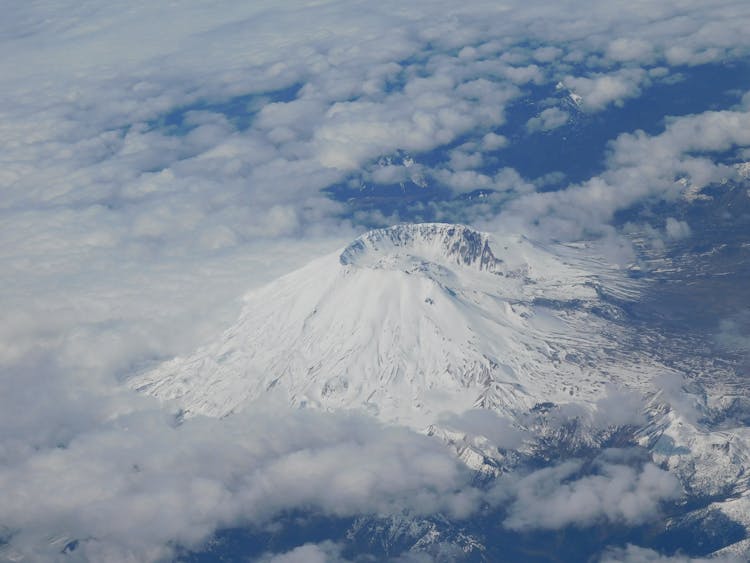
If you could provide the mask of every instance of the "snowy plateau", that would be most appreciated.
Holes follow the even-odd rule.
[[[186,415],[228,416],[256,401],[274,397],[301,408],[364,410],[388,424],[402,424],[445,440],[465,463],[485,478],[495,478],[525,455],[560,460],[561,453],[628,444],[642,447],[653,461],[680,478],[686,505],[666,526],[688,530],[690,522],[716,514],[746,528],[750,525],[750,500],[748,482],[750,432],[727,413],[742,408],[742,400],[701,386],[700,378],[669,363],[659,353],[661,337],[633,330],[626,304],[638,299],[641,281],[577,245],[543,245],[520,236],[486,234],[461,225],[428,223],[401,225],[367,232],[341,251],[322,257],[262,288],[249,293],[238,321],[218,338],[189,356],[175,358],[131,378],[130,386],[176,406]],[[458,415],[474,409],[488,409],[527,437],[514,452],[500,447],[491,437],[454,423]],[[747,554],[747,543],[729,541],[716,546],[734,554]]]

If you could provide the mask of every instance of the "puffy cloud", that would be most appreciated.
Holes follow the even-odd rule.
[[[494,412],[484,409],[473,409],[463,413],[446,415],[439,418],[439,425],[443,428],[464,433],[473,438],[479,437],[488,440],[494,448],[515,449],[521,445],[527,433],[512,425],[510,421]]]
[[[272,554],[267,554],[259,558],[259,562],[264,563],[334,563],[348,561],[341,557],[341,546],[331,542],[324,542],[319,544],[306,544],[284,553]]]
[[[450,188],[457,193],[465,193],[480,189],[490,189],[500,192],[505,192],[515,195],[526,194],[534,191],[534,186],[519,175],[517,171],[511,168],[502,168],[492,176],[473,170],[458,170],[440,169],[433,171],[432,177],[442,184]]]
[[[700,187],[727,170],[693,154],[748,144],[748,114],[739,109],[672,120],[660,136],[632,133],[613,141],[605,174],[556,194],[540,194],[512,168],[493,169],[487,154],[514,142],[503,132],[507,109],[531,87],[566,80],[592,112],[635,96],[670,65],[741,59],[750,48],[747,3],[672,0],[648,4],[619,1],[584,6],[579,2],[435,2],[358,4],[293,0],[268,4],[227,1],[209,7],[195,0],[175,5],[140,1],[96,8],[76,2],[13,3],[0,20],[0,99],[0,190],[0,267],[4,273],[0,297],[0,429],[0,515],[10,534],[10,547],[37,559],[57,557],[60,546],[46,541],[53,534],[80,539],[79,550],[93,560],[152,559],[164,555],[170,541],[194,546],[217,526],[262,520],[283,509],[309,504],[334,514],[401,508],[466,514],[478,503],[462,472],[434,441],[352,417],[290,413],[287,419],[266,412],[219,421],[193,420],[176,427],[172,418],[141,399],[118,389],[116,381],[151,361],[188,351],[231,319],[242,291],[337,246],[361,227],[351,223],[398,218],[378,211],[348,218],[344,206],[320,193],[394,150],[451,150],[450,161],[419,172],[458,193],[486,187],[520,200],[500,221],[523,228],[536,222],[557,236],[603,231],[615,211],[650,196],[678,197],[674,179],[681,174]],[[632,496],[645,487],[646,473],[614,468],[558,496],[608,491],[600,479],[616,481]],[[403,181],[405,168],[396,166],[371,173],[375,182]],[[626,506],[607,511],[596,503],[578,522],[600,513],[628,521]],[[466,416],[456,423],[467,431],[489,428],[483,414]],[[507,444],[513,433],[492,425],[493,439]],[[313,555],[329,548],[318,545],[301,552]],[[550,112],[539,126],[556,123]]]
[[[283,553],[267,554],[258,559],[262,563],[345,563],[351,561],[370,561],[375,559],[371,556],[366,555],[349,559],[342,556],[342,546],[331,542],[324,542],[317,544],[307,544]],[[441,561],[453,561],[465,559],[466,555],[460,547],[450,544],[439,544],[431,546],[435,553],[430,553],[418,551],[407,551],[397,556],[386,559],[391,563],[433,563]]]
[[[555,60],[563,54],[562,49],[552,46],[548,46],[544,47],[537,48],[533,53],[533,58],[539,62],[544,63],[548,63]]]
[[[727,318],[719,320],[719,329],[714,338],[719,345],[727,349],[746,354],[750,352],[750,310],[744,309]]]
[[[1,63],[4,79],[2,207],[13,212],[4,218],[3,247],[22,237],[26,248],[52,240],[66,248],[81,244],[105,248],[120,262],[128,252],[156,253],[225,252],[259,238],[347,232],[342,208],[319,193],[372,159],[399,148],[420,152],[447,145],[466,135],[476,137],[476,155],[501,148],[509,141],[496,130],[504,123],[506,107],[524,93],[519,85],[567,79],[592,110],[634,94],[648,82],[641,66],[676,59],[695,64],[709,52],[737,58],[748,45],[741,32],[728,39],[727,29],[742,29],[748,9],[730,2],[720,8],[670,2],[646,9],[623,2],[587,8],[582,20],[579,3],[523,3],[502,8],[483,2],[467,5],[446,1],[428,10],[383,4],[360,11],[337,1],[321,6],[292,1],[264,7],[228,2],[208,13],[199,3],[186,3],[178,10],[136,1],[127,12],[114,6],[93,12],[71,3],[26,5],[6,12],[3,51],[14,54]],[[459,192],[476,187],[492,187],[488,179],[462,176],[445,183]],[[550,128],[563,118],[549,109],[533,127]],[[154,21],[176,21],[169,31],[156,30]],[[623,61],[633,67],[616,68]]]
[[[647,40],[639,38],[631,38],[619,37],[608,44],[606,52],[609,58],[615,61],[622,62],[635,60],[642,61],[648,61],[653,49],[652,45]]]
[[[194,418],[178,425],[174,418],[157,410],[126,408],[138,402],[125,396],[99,396],[80,390],[75,395],[78,405],[60,394],[56,400],[71,410],[65,419],[80,420],[76,428],[58,430],[55,435],[38,434],[26,450],[13,452],[0,469],[0,524],[12,531],[3,555],[19,554],[37,559],[52,559],[61,546],[45,541],[50,535],[78,542],[77,548],[87,560],[152,560],[169,555],[169,545],[198,546],[218,526],[232,522],[261,524],[288,510],[306,507],[337,516],[412,511],[416,514],[444,513],[461,519],[479,507],[480,493],[470,486],[470,475],[439,441],[403,429],[383,427],[358,415],[334,415],[273,407],[259,408],[222,420]],[[18,439],[4,422],[3,453],[7,453],[7,441]],[[39,406],[24,396],[26,408]]]
[[[567,76],[562,83],[575,94],[581,97],[581,104],[584,109],[590,111],[599,111],[611,104],[622,105],[626,99],[638,96],[641,92],[641,87],[647,84],[648,76],[643,69],[624,69],[613,73],[605,74],[598,73],[585,77]]]
[[[680,485],[675,477],[650,463],[644,464],[640,469],[624,464],[600,460],[596,465],[594,474],[579,476],[582,466],[579,462],[566,462],[558,466],[539,470],[512,484],[512,501],[504,526],[514,530],[545,529],[559,529],[569,526],[585,527],[604,521],[629,525],[639,524],[657,517],[660,503],[678,498],[680,494]]]
[[[505,136],[492,133],[488,133],[482,138],[481,145],[484,150],[489,151],[495,150],[503,148],[508,145],[509,141]]]
[[[675,374],[662,375],[653,379],[653,384],[658,391],[660,400],[671,407],[676,414],[683,418],[691,424],[696,425],[701,415],[701,403],[700,398],[695,395],[688,393],[686,389],[687,383],[680,374],[674,373]]]
[[[74,373],[80,384],[112,381],[148,362],[190,351],[230,323],[241,306],[241,297],[250,288],[267,282],[305,264],[313,256],[333,251],[348,242],[349,238],[320,238],[308,242],[297,240],[260,241],[242,246],[242,251],[208,252],[197,250],[185,256],[165,256],[131,249],[122,257],[110,257],[111,246],[94,241],[86,245],[91,234],[82,229],[71,242],[42,236],[31,242],[20,238],[4,257],[4,282],[0,300],[4,313],[0,323],[0,369],[14,369],[14,379],[23,382],[23,370],[19,366],[35,366],[28,358],[52,359],[65,370],[66,377]],[[35,215],[15,219],[32,224]]]
[[[595,426],[600,428],[628,426],[637,426],[646,423],[644,398],[638,393],[630,390],[615,387],[610,385],[607,389],[604,396],[596,402],[593,417],[593,422]]]
[[[526,127],[530,132],[541,131],[548,131],[563,126],[568,122],[570,116],[569,113],[557,108],[552,107],[544,110],[536,117],[532,118],[527,122]]]
[[[678,240],[686,238],[690,236],[691,230],[687,222],[678,220],[672,217],[666,218],[665,231],[667,238],[674,240]]]
[[[481,168],[483,161],[482,154],[478,152],[470,152],[459,148],[451,151],[450,155],[449,166],[454,170],[463,170],[477,168]]]
[[[711,153],[721,154],[731,149],[750,145],[750,112],[738,110],[712,111],[670,119],[661,134],[649,135],[642,131],[623,134],[610,142],[605,171],[580,184],[574,184],[556,192],[529,193],[512,202],[494,223],[499,228],[534,231],[540,236],[551,236],[558,239],[574,239],[612,234],[611,222],[616,212],[627,208],[637,203],[658,200],[675,201],[684,194],[687,185],[694,193],[725,178],[735,178],[738,172],[731,166],[715,162],[710,157]],[[665,232],[667,236],[686,236],[689,232],[689,226],[668,221]],[[681,177],[685,182],[677,182]]]
[[[600,559],[600,563],[710,563],[738,563],[742,560],[738,557],[726,556],[713,556],[709,558],[693,557],[682,555],[663,555],[656,551],[649,549],[629,544],[623,548],[614,548],[607,551]]]

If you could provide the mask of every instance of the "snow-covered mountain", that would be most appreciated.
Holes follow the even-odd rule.
[[[640,284],[592,257],[591,248],[541,245],[521,236],[493,236],[459,225],[430,223],[401,225],[366,233],[344,248],[247,295],[244,308],[236,324],[190,356],[176,358],[131,379],[131,386],[181,407],[187,414],[228,415],[254,400],[274,396],[295,405],[327,409],[362,408],[387,422],[405,424],[443,440],[479,477],[492,479],[522,463],[551,463],[571,457],[585,457],[603,448],[639,445],[651,460],[678,477],[688,502],[670,516],[662,535],[694,535],[696,522],[718,522],[702,527],[702,538],[730,522],[742,532],[715,543],[733,555],[750,555],[743,530],[749,530],[750,433],[732,421],[748,409],[705,383],[716,373],[714,364],[673,365],[668,349],[679,344],[657,331],[637,330],[623,305],[639,296]],[[482,552],[483,546],[451,524],[404,520],[363,519],[351,532],[416,542],[447,541]],[[521,446],[507,451],[485,434],[462,423],[462,412],[481,406],[503,415],[525,436]],[[637,391],[634,408],[605,396],[611,384]],[[681,380],[691,393],[674,393]],[[633,408],[637,419],[626,420]]]
[[[186,412],[223,416],[268,393],[280,394],[294,405],[328,409],[363,408],[386,421],[426,428],[442,412],[461,412],[478,405],[512,415],[527,411],[538,403],[593,402],[610,382],[646,389],[658,366],[643,367],[644,359],[617,350],[625,335],[616,321],[617,309],[601,290],[601,278],[618,279],[601,264],[580,259],[572,248],[549,250],[521,236],[494,237],[459,225],[429,223],[401,225],[365,233],[341,251],[320,259],[248,295],[238,322],[217,339],[190,356],[177,358],[131,380],[134,387],[165,400],[175,400]],[[621,296],[633,288],[621,279],[608,285]]]

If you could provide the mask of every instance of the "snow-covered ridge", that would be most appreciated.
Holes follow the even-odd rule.
[[[343,250],[340,256],[340,264],[369,267],[384,267],[392,265],[399,259],[426,260],[450,265],[471,267],[481,270],[493,271],[502,260],[498,260],[491,249],[489,236],[462,225],[435,223],[399,225],[384,229],[373,230],[359,237]]]
[[[616,358],[611,351],[621,329],[599,313],[607,307],[593,283],[604,281],[583,263],[555,251],[516,235],[494,236],[462,226],[430,223],[398,226],[365,233],[342,251],[315,260],[305,267],[247,295],[239,320],[219,337],[189,356],[176,358],[130,380],[133,387],[165,400],[173,400],[187,412],[223,416],[272,393],[295,406],[329,409],[352,408],[365,410],[384,420],[425,428],[444,412],[461,412],[473,407],[487,408],[513,416],[543,402],[595,401],[608,382],[642,385],[644,365],[632,365],[633,360]]]

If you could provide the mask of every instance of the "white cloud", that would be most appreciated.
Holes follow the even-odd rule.
[[[478,168],[482,167],[483,161],[482,153],[464,150],[462,146],[457,149],[455,149],[450,152],[449,166],[454,170],[464,170]]]
[[[570,117],[569,113],[558,108],[552,107],[544,110],[536,117],[529,119],[525,127],[531,132],[540,131],[547,131],[555,129],[564,125],[567,123]]]
[[[267,554],[258,559],[262,563],[334,563],[347,561],[341,555],[341,547],[333,542],[324,542],[320,544],[306,544],[284,553],[274,554]]]
[[[601,428],[627,426],[638,426],[646,422],[644,398],[636,392],[609,386],[606,393],[596,404],[596,408],[593,414],[593,422],[595,426]]]
[[[564,85],[577,95],[581,96],[583,108],[589,111],[599,111],[605,109],[609,104],[622,105],[626,99],[636,97],[640,95],[642,87],[648,84],[648,75],[643,69],[624,69],[613,73],[605,74],[596,73],[585,77],[568,76],[563,80]]]
[[[700,398],[693,394],[686,392],[686,382],[681,375],[675,373],[670,375],[663,375],[654,379],[654,385],[659,392],[659,399],[669,406],[677,415],[683,418],[691,424],[697,425],[701,415],[701,405]]]
[[[551,82],[564,72],[592,110],[636,94],[647,82],[637,64],[665,63],[668,50],[682,49],[681,61],[698,62],[710,51],[738,57],[748,42],[740,32],[728,40],[726,29],[741,29],[748,10],[733,3],[717,8],[668,2],[647,9],[622,2],[587,8],[584,20],[577,5],[497,6],[488,2],[465,4],[445,1],[429,10],[384,4],[357,11],[340,2],[312,5],[296,1],[256,7],[228,1],[212,11],[191,2],[174,9],[137,1],[126,11],[114,6],[91,12],[73,3],[26,5],[6,12],[2,49],[11,55],[0,63],[4,78],[2,118],[4,209],[35,209],[35,233],[65,242],[80,227],[88,232],[89,240],[106,241],[113,255],[135,247],[148,252],[225,251],[258,237],[294,236],[349,227],[339,219],[342,209],[319,195],[319,190],[345,178],[345,172],[398,147],[420,152],[446,144],[467,133],[484,139],[479,148],[492,151],[508,140],[492,130],[503,124],[506,105],[520,96],[517,84]],[[215,108],[238,95],[255,96],[244,105],[258,114],[242,128]],[[166,134],[158,119],[193,106],[184,123],[194,129],[183,137]],[[592,66],[577,77],[565,70],[577,54],[589,53]],[[273,90],[298,89],[297,99],[274,100]],[[600,67],[626,60],[634,67],[603,72]],[[167,20],[176,22],[166,31],[154,23]],[[421,53],[429,41],[432,51],[423,58]],[[538,45],[532,51],[523,46],[530,40]],[[543,127],[559,123],[559,119],[540,123]]]
[[[720,346],[745,354],[750,353],[750,310],[744,309],[736,312],[732,316],[719,320],[719,329],[714,338]]]
[[[645,464],[640,470],[629,466],[605,461],[598,464],[596,474],[577,477],[582,465],[576,462],[566,462],[556,467],[538,470],[512,485],[512,501],[504,526],[514,530],[545,529],[559,529],[569,526],[585,527],[604,521],[633,525],[642,523],[657,516],[660,502],[676,499],[680,494],[680,487],[676,477],[650,463]]]
[[[623,548],[617,548],[608,550],[600,559],[600,563],[710,563],[740,563],[741,559],[737,557],[727,556],[713,556],[709,558],[693,557],[682,555],[664,555],[650,549],[629,544]]]
[[[433,177],[443,185],[447,186],[457,193],[465,193],[480,189],[490,189],[516,195],[529,193],[534,191],[534,186],[522,178],[513,168],[502,168],[492,176],[472,170],[458,170],[440,169],[433,171]]]
[[[489,151],[497,150],[503,148],[508,145],[509,141],[508,141],[507,137],[493,133],[487,133],[482,139],[481,145],[484,150]]]
[[[441,416],[438,421],[441,428],[446,428],[453,431],[462,432],[471,438],[479,437],[487,439],[494,448],[515,449],[520,446],[527,433],[513,426],[510,421],[491,411],[484,409],[474,409],[461,413]]]
[[[412,511],[416,514],[445,513],[462,519],[479,506],[480,493],[469,485],[470,476],[438,441],[403,429],[385,428],[357,415],[334,415],[275,407],[255,408],[252,412],[222,420],[193,418],[179,426],[165,413],[149,409],[129,410],[137,402],[126,396],[77,393],[78,405],[62,395],[55,401],[71,411],[64,420],[80,410],[78,427],[30,442],[32,448],[18,451],[0,468],[0,523],[13,531],[5,554],[16,552],[35,558],[52,559],[56,548],[44,540],[51,535],[79,540],[81,553],[89,560],[152,560],[169,555],[169,544],[196,547],[219,525],[238,521],[259,525],[292,508],[307,507],[335,516]],[[23,440],[33,438],[29,430],[3,424],[3,439]],[[20,399],[36,409],[35,400],[21,395]],[[26,436],[9,435],[13,429],[24,431]]]
[[[606,53],[613,61],[623,62],[635,60],[642,61],[648,61],[652,51],[652,46],[647,40],[636,38],[637,39],[621,37],[613,40],[608,46]]]
[[[687,222],[678,220],[672,217],[666,218],[665,231],[667,238],[674,240],[678,240],[686,238],[690,236],[691,230]]]
[[[510,204],[494,223],[499,228],[534,231],[540,236],[551,236],[558,239],[574,239],[612,234],[611,222],[615,213],[639,202],[658,200],[675,201],[684,193],[685,185],[674,180],[685,177],[693,189],[697,190],[726,178],[736,177],[737,171],[730,166],[714,162],[710,153],[721,153],[731,149],[750,145],[750,112],[738,110],[712,111],[670,119],[661,133],[651,136],[642,131],[623,134],[610,142],[605,171],[580,184],[569,185],[566,189],[553,192],[527,194]],[[685,236],[689,231],[674,224],[671,233]]]
[[[560,57],[563,53],[562,49],[552,46],[548,46],[544,47],[540,47],[533,52],[533,56],[536,61],[543,63],[548,63]]]
[[[0,341],[1,492],[0,515],[14,534],[11,545],[37,559],[50,554],[46,538],[55,533],[77,536],[92,560],[155,559],[170,541],[198,542],[217,526],[250,520],[297,503],[316,503],[333,513],[392,508],[403,498],[413,509],[467,512],[476,500],[452,461],[423,438],[352,419],[296,414],[279,422],[275,417],[191,422],[174,429],[168,416],[116,388],[116,381],[149,361],[190,350],[229,321],[244,290],[301,264],[307,256],[333,249],[360,229],[320,190],[342,181],[371,160],[399,149],[424,151],[454,143],[472,144],[426,174],[459,193],[482,187],[523,199],[501,221],[524,228],[536,221],[556,237],[605,232],[614,211],[647,197],[678,197],[675,174],[687,174],[695,185],[714,180],[727,171],[694,153],[750,144],[746,112],[713,112],[672,121],[661,135],[630,134],[614,140],[604,175],[556,194],[540,194],[513,169],[474,170],[513,140],[503,135],[506,109],[530,86],[566,80],[591,111],[631,98],[648,86],[652,66],[742,59],[748,53],[750,8],[746,3],[671,0],[647,5],[622,1],[583,6],[580,2],[464,2],[368,3],[286,1],[269,4],[238,2],[168,4],[140,1],[96,7],[71,1],[6,5],[0,25],[0,160],[0,267],[2,271]],[[644,488],[642,473],[613,472],[599,477]],[[427,465],[398,466],[398,452],[421,452]],[[374,181],[402,180],[405,171],[397,167],[373,173]],[[598,481],[582,481],[581,489],[608,490]],[[356,217],[396,220],[377,211]],[[628,519],[622,506],[609,516]],[[329,490],[331,474],[341,478]]]

